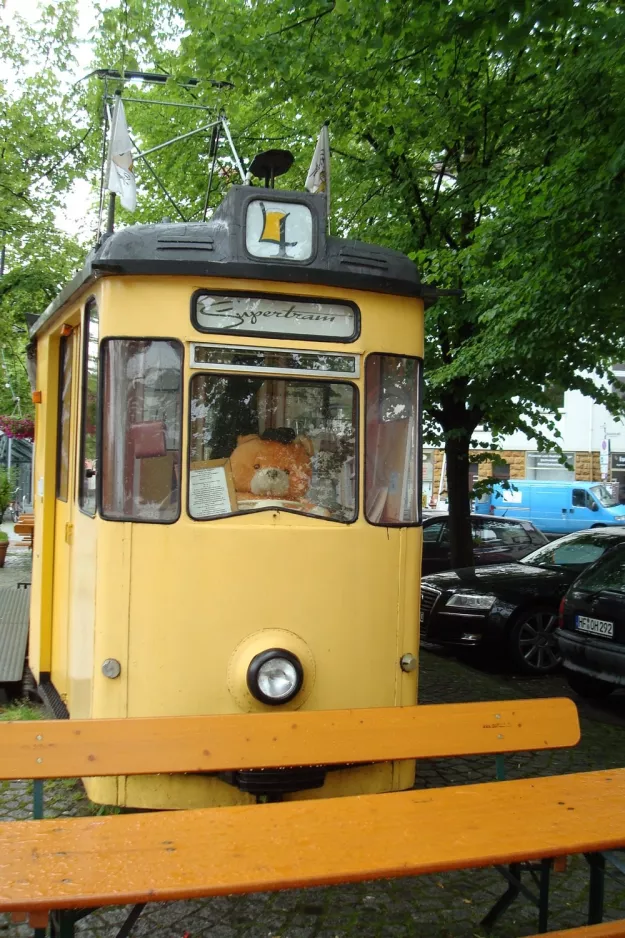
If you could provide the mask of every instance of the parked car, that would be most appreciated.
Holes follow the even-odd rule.
[[[474,564],[479,566],[521,559],[539,546],[548,543],[547,538],[531,523],[524,520],[506,519],[485,516],[471,515],[472,529]],[[428,574],[451,569],[449,527],[449,514],[445,514],[427,518],[423,523],[423,547],[422,574]]]
[[[493,647],[508,654],[518,669],[526,673],[541,674],[553,671],[560,665],[561,655],[555,637],[560,602],[567,589],[583,570],[612,548],[625,543],[625,528],[615,529],[604,528],[574,533],[542,546],[518,562],[479,567],[472,567],[433,574],[423,577],[421,591],[421,637],[428,642],[455,647]]]
[[[583,697],[607,696],[619,686],[625,685],[625,545],[620,544],[580,575],[562,600],[557,638],[567,679],[572,689]]]
[[[484,495],[476,504],[475,509],[478,514],[523,518],[536,524],[540,530],[548,533],[563,534],[602,526],[625,525],[625,506],[619,504],[607,487],[601,483],[518,480],[509,481],[513,488],[508,489],[496,484],[491,494]]]

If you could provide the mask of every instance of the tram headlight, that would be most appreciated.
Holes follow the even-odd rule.
[[[272,648],[257,654],[250,662],[247,673],[247,683],[250,693],[258,700],[266,704],[275,705],[285,703],[294,698],[301,688],[303,683],[303,669],[301,663],[296,655],[282,648]]]

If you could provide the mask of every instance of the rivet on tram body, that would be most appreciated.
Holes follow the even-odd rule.
[[[495,714],[495,718],[497,719],[501,719],[500,714]]]
[[[400,664],[401,668],[404,672],[411,672],[415,670],[417,666],[417,659],[412,653],[407,653],[402,656],[400,660]]]
[[[41,757],[38,757],[36,760],[37,764],[42,764],[43,760]]]
[[[498,734],[497,738],[500,739],[504,739],[503,734]]]
[[[36,735],[36,740],[38,741],[42,741],[43,738],[41,734],[37,734],[39,735]]]
[[[102,672],[105,677],[112,679],[119,677],[121,670],[121,664],[117,659],[111,658],[106,658],[102,664]]]

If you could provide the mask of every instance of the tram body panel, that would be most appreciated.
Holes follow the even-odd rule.
[[[93,717],[93,689],[95,661],[94,655],[96,602],[97,550],[98,544],[95,520],[89,517],[75,507],[73,517],[73,538],[71,564],[70,603],[68,627],[68,710],[73,718],[85,719]],[[53,673],[52,680],[55,684]]]
[[[416,705],[417,673],[400,667],[402,655],[417,656],[421,534],[417,513],[388,524],[380,513],[372,524],[365,514],[365,496],[378,470],[366,465],[365,432],[373,406],[375,461],[394,434],[404,473],[399,490],[386,483],[396,500],[418,483],[415,436],[419,413],[415,379],[423,353],[423,302],[396,273],[407,295],[376,292],[369,268],[351,277],[351,287],[296,282],[296,267],[280,281],[226,276],[189,276],[192,261],[162,276],[158,254],[147,273],[103,271],[38,329],[38,382],[46,403],[37,412],[36,525],[31,632],[31,667],[40,680],[50,679],[73,717],[99,718],[271,711],[249,684],[249,662],[271,648],[282,648],[301,662],[304,677],[296,696],[280,703],[280,709],[325,709]],[[233,449],[215,455],[213,417],[190,416],[204,400],[212,403],[220,374],[226,397],[206,409],[231,420],[234,440],[287,429],[316,447],[309,507],[264,507],[248,497],[254,488],[237,489],[234,513],[192,518],[191,467],[229,460]],[[85,364],[77,350],[71,426],[68,502],[56,499],[61,330],[63,322],[84,328],[90,296],[98,305],[101,426],[97,451],[98,513],[90,518],[75,499],[84,465],[80,425]],[[199,331],[191,317],[192,298],[199,291],[243,298],[295,299],[354,304],[356,329],[349,339],[255,332]],[[87,792],[95,802],[141,807],[184,807],[250,803],[255,797],[219,778],[189,775],[87,780]],[[322,787],[286,792],[284,798],[313,798],[409,788],[415,778],[413,761],[328,770]],[[172,430],[169,404],[156,414],[143,385],[132,356],[148,359],[153,354],[179,363],[179,423]],[[135,519],[124,503],[161,487],[168,471],[179,498],[180,512],[168,515],[166,523]],[[130,435],[140,428],[143,447],[156,421],[163,425],[165,477],[152,458],[158,452],[129,450]],[[347,467],[349,499],[336,498],[340,509],[325,507],[321,493]],[[238,422],[248,397],[253,400],[246,428]],[[318,467],[321,452],[330,453],[327,479]],[[324,387],[334,407],[316,408]],[[123,491],[115,515],[110,512],[117,490]],[[302,366],[307,354],[319,364]],[[337,355],[335,371],[324,362]],[[237,398],[234,383],[248,390]],[[392,421],[405,424],[391,434]],[[240,359],[227,358],[233,346]]]
[[[54,523],[55,511],[57,408],[59,340],[47,334],[38,339],[38,383],[45,405],[35,407],[36,446],[34,452],[34,497],[35,535],[32,554],[32,575],[29,634],[29,665],[38,683],[50,675],[51,663],[52,603],[54,558]]]
[[[72,606],[72,562],[74,550],[74,533],[73,524],[75,509],[74,494],[75,462],[79,375],[80,328],[76,328],[68,335],[60,338],[57,438],[57,478],[55,495],[54,542],[54,560],[52,616],[51,680],[65,703],[69,697],[69,650]]]
[[[243,708],[228,689],[227,675],[238,644],[261,631],[293,633],[307,645],[315,664],[314,684],[284,708],[333,709],[399,705],[396,677],[398,635],[402,630],[398,621],[399,531],[370,528],[364,532],[352,526],[317,527],[314,518],[308,526],[278,512],[272,524],[249,528],[233,519],[224,519],[211,531],[206,524],[178,524],[175,532],[138,525],[133,533],[132,584],[130,618],[132,629],[129,645],[129,716],[204,713],[209,695],[213,712],[231,713]],[[270,708],[250,697],[246,709],[264,711]],[[164,572],[155,579],[156,567]]]
[[[106,277],[100,282],[101,300],[101,339],[107,336],[176,337],[188,342],[257,347],[261,345],[279,348],[300,348],[313,351],[358,354],[381,352],[423,356],[423,300],[410,297],[302,283],[235,279],[216,277],[168,277],[127,275],[123,277]],[[190,315],[191,297],[196,290],[219,291],[223,293],[297,296],[355,303],[360,312],[360,333],[355,340],[348,342],[302,340],[295,335],[267,338],[262,336],[201,332],[193,328]]]

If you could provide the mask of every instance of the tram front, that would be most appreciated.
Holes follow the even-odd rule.
[[[233,187],[209,224],[132,226],[109,236],[91,259],[78,292],[86,297],[84,369],[100,373],[84,409],[100,411],[96,460],[81,458],[95,480],[93,513],[76,513],[69,609],[67,669],[81,668],[79,647],[91,646],[91,671],[83,665],[80,694],[69,676],[64,697],[70,717],[151,716],[402,706],[416,706],[420,561],[420,384],[423,344],[423,303],[415,265],[398,251],[326,236],[325,196],[245,186]],[[403,789],[413,784],[414,764],[389,764],[167,777],[93,780],[87,784],[93,800],[142,807],[246,803],[258,796],[311,797]],[[83,552],[95,566],[95,577],[80,578],[81,539],[98,546]],[[93,617],[84,614],[92,590]]]

